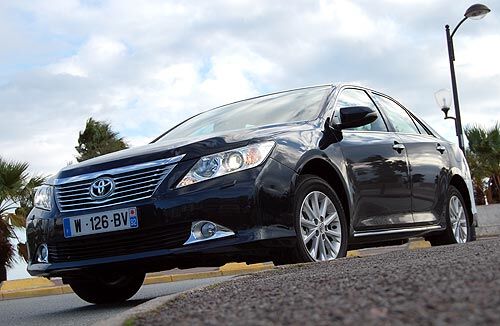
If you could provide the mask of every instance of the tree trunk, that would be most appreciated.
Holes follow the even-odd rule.
[[[493,204],[492,192],[492,188],[490,187],[488,187],[485,192],[488,204],[490,205]]]
[[[0,265],[0,283],[7,280],[7,272],[6,267],[2,265],[1,267]]]
[[[500,203],[500,175],[494,175],[493,177],[495,181],[496,185],[496,195],[497,203]]]
[[[485,193],[481,186],[480,182],[473,181],[475,182],[473,182],[475,201],[476,205],[484,205],[486,204],[485,199]]]
[[[491,198],[491,204],[496,203],[500,203],[500,183],[499,181],[500,177],[496,175],[492,175],[490,178],[491,186],[490,184]]]

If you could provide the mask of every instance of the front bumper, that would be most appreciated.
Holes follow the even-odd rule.
[[[112,232],[66,239],[64,235],[62,219],[66,217],[99,212],[99,209],[61,214],[55,207],[51,212],[35,209],[28,216],[27,237],[29,256],[28,271],[31,275],[46,276],[62,276],[84,273],[89,270],[122,268],[152,272],[176,267],[185,268],[200,266],[218,266],[231,261],[243,261],[252,262],[267,259],[277,247],[292,245],[294,236],[291,186],[295,177],[295,172],[271,159],[262,166],[182,188],[176,189],[165,182],[164,188],[160,187],[157,195],[145,200],[111,207],[105,210],[119,209],[132,206],[137,208],[139,223],[139,229]],[[231,229],[235,234],[230,237],[184,245],[190,234],[191,223],[201,220],[207,220]],[[49,251],[49,263],[35,263],[34,256],[40,244],[47,244]]]
[[[229,238],[203,242],[179,248],[149,251],[133,254],[83,260],[43,264],[45,263],[30,264],[28,268],[30,275],[50,277],[59,276],[73,276],[93,270],[119,270],[152,272],[175,268],[188,268],[200,266],[220,266],[229,262],[259,262],[268,260],[276,249],[282,247],[292,246],[294,242],[294,232],[289,229],[278,227],[262,227],[239,232],[237,236]]]

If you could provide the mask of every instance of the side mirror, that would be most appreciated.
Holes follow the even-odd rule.
[[[354,128],[366,125],[371,123],[376,120],[378,116],[377,111],[369,107],[361,106],[353,106],[351,107],[345,107],[340,109],[340,119],[341,123],[334,126],[335,128],[340,129]]]

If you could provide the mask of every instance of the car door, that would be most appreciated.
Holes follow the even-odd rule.
[[[377,229],[384,229],[413,223],[411,211],[410,185],[406,154],[404,150],[399,149],[399,139],[396,134],[389,132],[384,119],[365,90],[352,88],[342,89],[335,102],[333,121],[339,123],[339,111],[341,107],[358,106],[368,106],[378,111],[379,117],[372,124],[352,129],[343,129],[342,134],[342,139],[339,144],[344,156],[349,184],[353,198],[353,210],[351,216],[351,224],[355,232]]]
[[[389,98],[379,94],[375,94],[374,98],[388,118],[389,122],[397,133],[405,147],[409,163],[412,194],[412,210],[415,223],[428,224],[433,224],[438,222],[442,213],[443,213],[444,201],[446,197],[448,169],[449,165],[449,157],[445,147],[443,141],[433,136],[430,130],[429,130],[401,105]]]

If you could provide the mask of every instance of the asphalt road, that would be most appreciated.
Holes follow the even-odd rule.
[[[409,251],[401,250],[363,258],[341,259],[330,262],[299,265],[260,273],[222,283],[218,285],[179,296],[159,309],[139,316],[134,320],[136,325],[328,325],[336,324],[359,325],[500,325],[500,238],[459,245],[442,246]]]
[[[216,277],[218,278],[202,279],[149,285],[143,286],[137,294],[130,300],[122,304],[113,305],[97,306],[86,303],[73,294],[58,295],[23,299],[0,301],[0,325],[13,325],[17,326],[30,325],[49,325],[53,326],[62,325],[91,325],[99,321],[112,317],[121,312],[159,296],[163,296],[214,283],[230,279],[230,277]]]

